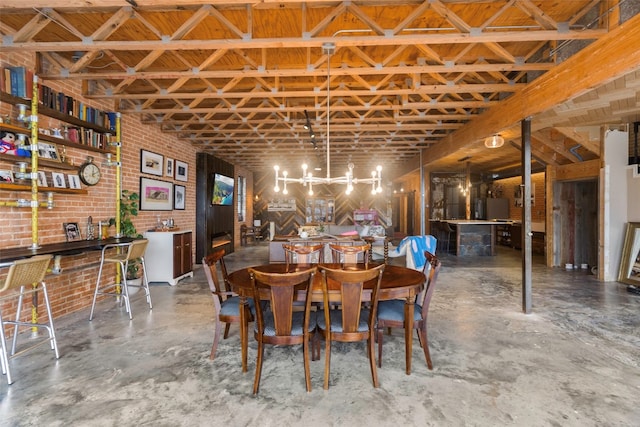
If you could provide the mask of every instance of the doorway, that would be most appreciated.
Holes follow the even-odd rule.
[[[597,265],[598,257],[598,181],[594,180],[559,182],[554,183],[554,212],[553,216],[554,226],[554,265],[561,266],[568,264],[578,267],[585,265],[590,268]]]
[[[393,201],[394,205],[393,210],[393,216],[394,232],[398,238],[400,236],[414,235],[416,217],[415,219],[415,191],[411,191],[406,193],[400,193],[395,195]]]

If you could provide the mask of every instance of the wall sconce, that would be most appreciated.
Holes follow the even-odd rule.
[[[504,144],[504,138],[497,134],[492,136],[485,139],[484,142],[485,147],[490,148],[498,148],[503,146]]]

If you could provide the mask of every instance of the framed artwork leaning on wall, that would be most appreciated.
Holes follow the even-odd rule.
[[[70,222],[68,223],[63,223],[63,228],[67,242],[76,241],[82,240],[81,234],[79,226],[77,222]]]

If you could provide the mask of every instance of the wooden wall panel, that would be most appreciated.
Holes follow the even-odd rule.
[[[254,192],[258,196],[254,203],[254,217],[262,221],[264,230],[268,230],[268,222],[273,221],[276,225],[276,234],[281,235],[296,233],[298,227],[305,224],[305,206],[308,188],[296,183],[286,185],[289,193],[286,197],[281,193],[274,193],[273,188],[275,183],[273,173],[259,175],[255,173],[254,182]],[[335,225],[354,225],[353,212],[358,209],[376,209],[381,225],[387,227],[391,221],[386,217],[388,196],[384,193],[375,196],[371,195],[371,185],[356,185],[352,194],[348,196],[344,193],[345,185],[315,185],[313,197],[335,198]],[[296,212],[268,212],[267,206],[270,201],[296,199]]]
[[[211,199],[214,173],[219,173],[231,177],[235,177],[233,165],[215,157],[204,153],[197,153],[196,168],[197,172],[196,183],[196,260],[198,264],[204,255],[209,253],[213,236],[218,233],[228,233],[234,241],[235,197],[233,206],[211,206]],[[233,252],[233,243],[225,247],[228,253]]]

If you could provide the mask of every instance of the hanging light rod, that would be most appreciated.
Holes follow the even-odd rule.
[[[280,169],[278,165],[274,165],[275,175],[275,181],[274,192],[280,192],[279,182],[283,182],[283,195],[288,194],[287,183],[299,183],[305,186],[309,186],[308,194],[313,196],[313,184],[347,184],[346,195],[350,194],[353,190],[353,185],[361,183],[372,185],[371,193],[374,195],[382,192],[381,181],[381,174],[382,168],[379,164],[375,170],[371,172],[371,178],[355,178],[353,174],[354,165],[350,162],[347,166],[348,170],[344,176],[336,177],[332,178],[330,172],[330,85],[331,81],[330,72],[330,58],[335,50],[335,44],[330,42],[323,43],[323,50],[327,57],[327,111],[326,115],[327,119],[326,144],[326,169],[327,173],[326,177],[316,177],[309,171],[306,163],[302,165],[302,169],[303,173],[301,178],[289,178],[287,170],[282,172],[282,177],[279,176]],[[313,139],[311,125],[307,111],[305,109],[306,123]],[[314,148],[317,148],[314,141],[313,140]]]

